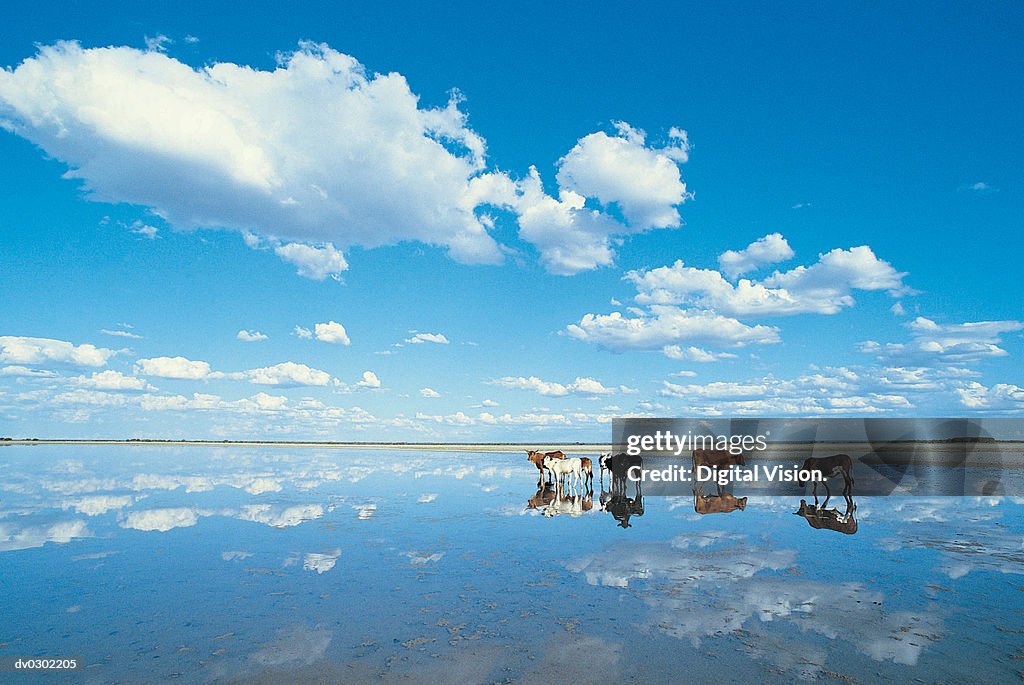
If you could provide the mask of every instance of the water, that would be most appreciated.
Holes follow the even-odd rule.
[[[588,512],[583,501],[563,502],[564,515],[548,516],[526,504],[536,493],[536,469],[521,455],[435,452],[221,447],[40,446],[0,448],[0,656],[80,656],[88,666],[62,682],[428,682],[676,682],[707,679],[717,682],[790,682],[795,678],[849,681],[1006,682],[1020,679],[1024,662],[1024,498],[858,497],[855,535],[814,527],[795,513],[800,497],[750,496],[743,510],[700,516],[691,497],[646,497],[625,528],[601,504],[600,480]],[[8,682],[61,682],[63,677],[0,674]]]

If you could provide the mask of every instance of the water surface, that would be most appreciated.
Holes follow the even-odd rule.
[[[795,678],[835,681],[1009,682],[1021,678],[1024,659],[1024,500],[1002,497],[857,497],[853,530],[842,498],[833,498],[834,515],[796,516],[801,497],[749,496],[742,510],[699,516],[692,497],[613,497],[595,471],[594,496],[548,503],[536,488],[537,472],[524,455],[299,448],[41,445],[0,447],[0,655],[80,656],[88,668],[67,676],[66,682],[427,682],[790,682]],[[34,676],[5,674],[10,682],[33,682]]]

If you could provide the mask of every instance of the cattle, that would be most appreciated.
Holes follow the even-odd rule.
[[[802,469],[806,471],[819,471],[823,478],[822,482],[826,490],[826,498],[822,506],[827,504],[831,495],[827,482],[828,478],[842,475],[844,482],[844,487],[842,493],[847,499],[851,498],[854,481],[852,474],[852,461],[848,454],[839,454],[826,457],[810,457],[804,461]],[[816,488],[819,481],[813,480],[812,493],[817,504]],[[797,481],[801,488],[805,486],[806,481]]]
[[[539,472],[538,488],[542,487],[545,479],[546,470],[543,464],[544,457],[549,457],[559,459],[564,459],[566,455],[561,451],[554,451],[545,453],[532,450],[527,450],[528,460],[536,466]]]
[[[617,489],[621,490],[624,489],[630,469],[634,467],[642,468],[643,462],[642,457],[629,455],[625,453],[621,453],[616,455],[606,454],[601,456],[599,463],[602,469],[602,476],[604,470],[610,471],[611,480],[611,487],[613,492]]]
[[[581,463],[582,473],[585,480],[585,490],[589,492],[593,492],[592,460],[586,457],[581,457]]]
[[[747,497],[737,498],[728,493],[722,493],[712,496],[705,496],[695,488],[693,490],[695,512],[702,515],[717,513],[730,513],[737,510],[744,510],[747,503]]]
[[[698,467],[703,466],[707,467],[716,472],[720,469],[728,468],[734,465],[745,465],[745,459],[743,453],[735,454],[727,450],[720,450],[698,449],[692,451],[693,469],[693,477],[698,478]],[[702,496],[704,482],[700,480],[700,491]]]
[[[570,496],[561,496],[556,498],[546,506],[543,512],[544,516],[549,518],[559,515],[567,515],[573,517],[577,517],[582,515],[584,511],[584,498],[580,495],[572,495]]]
[[[856,507],[851,498],[847,500],[848,504],[846,514],[840,514],[837,508],[827,509],[813,505],[808,505],[805,500],[801,499],[798,511],[793,513],[804,518],[812,528],[830,530],[850,535],[857,533],[858,524],[854,514]]]
[[[555,499],[555,492],[554,488],[548,485],[538,488],[535,495],[528,500],[527,505],[527,509],[540,509],[550,504]]]
[[[613,518],[618,522],[619,527],[628,528],[632,525],[629,521],[632,516],[643,516],[644,512],[644,506],[642,493],[638,490],[634,498],[627,497],[623,492],[613,492],[608,500],[603,504],[605,510],[612,514]]]
[[[567,487],[572,488],[575,483],[582,483],[582,462],[580,458],[567,458],[563,456],[562,458],[556,458],[549,456],[545,456],[542,463],[544,468],[550,471],[553,475],[557,492],[561,492],[563,488]]]

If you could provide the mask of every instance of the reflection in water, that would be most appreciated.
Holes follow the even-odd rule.
[[[730,513],[737,510],[745,510],[747,502],[747,497],[738,498],[720,488],[717,495],[710,496],[706,496],[699,492],[697,488],[693,488],[694,500],[694,508],[696,513],[703,515],[717,513]]]
[[[801,498],[799,509],[794,513],[804,518],[812,528],[830,530],[851,535],[858,532],[858,524],[855,517],[856,505],[852,499],[847,496],[847,507],[845,513],[841,514],[837,508],[826,509],[823,504],[820,508],[816,505],[808,505],[805,500]]]
[[[647,498],[626,473],[640,459],[602,459],[600,498],[542,484],[530,498],[536,466],[517,456],[417,451],[371,452],[276,448],[72,447],[5,448],[0,483],[0,586],[5,620],[0,622],[0,656],[77,654],[88,663],[82,682],[276,683],[281,682],[542,682],[554,673],[573,682],[677,682],[681,671],[691,680],[789,683],[798,678],[860,682],[1010,682],[1024,653],[1024,613],[1020,612],[1024,572],[1024,502],[1003,498],[860,498],[836,509],[788,496],[731,498],[733,494]],[[792,517],[796,503],[808,526],[849,536],[795,535],[806,529]],[[733,508],[744,515],[703,517],[700,513]],[[843,564],[822,549],[841,543]],[[630,534],[612,531],[600,509]],[[572,548],[549,549],[556,538]],[[872,525],[857,531],[862,516]]]
[[[622,453],[617,455],[603,454],[600,458],[601,479],[600,479],[602,491],[599,500],[603,508],[611,514],[621,528],[631,528],[630,520],[631,516],[642,516],[644,512],[644,504],[641,481],[629,479],[628,475],[631,469],[641,469],[643,464],[643,458]],[[604,491],[603,475],[606,470],[610,475],[610,491]],[[632,498],[628,492],[631,483],[633,492]]]
[[[567,515],[575,517],[579,516],[591,510],[593,505],[591,494],[583,495],[561,495],[551,501],[545,508],[543,513],[545,517],[551,517],[559,515]]]
[[[551,503],[555,497],[555,488],[551,485],[544,483],[537,491],[527,502],[527,509],[541,509]]]

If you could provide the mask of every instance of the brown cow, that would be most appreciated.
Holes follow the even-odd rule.
[[[732,495],[724,492],[714,496],[705,496],[699,493],[695,487],[693,490],[696,513],[704,515],[716,513],[730,513],[737,510],[744,510],[747,502],[747,497],[737,498]]]
[[[585,491],[593,493],[592,479],[593,481],[592,472],[592,459],[585,457],[581,457],[582,472],[584,477],[586,486]]]
[[[697,478],[698,466],[705,466],[712,469],[716,472],[722,468],[727,468],[733,465],[745,465],[745,459],[743,453],[734,454],[727,450],[718,450],[698,449],[692,451],[693,467],[693,478]],[[703,496],[703,481],[701,481],[700,488],[701,495]]]
[[[555,488],[545,485],[539,488],[536,494],[528,500],[527,509],[540,509],[552,503],[555,497]]]
[[[543,464],[544,457],[549,457],[559,459],[564,459],[566,455],[561,451],[556,451],[544,453],[532,450],[527,450],[528,460],[536,466],[539,471],[538,488],[542,487],[545,481],[545,474],[547,470]]]

